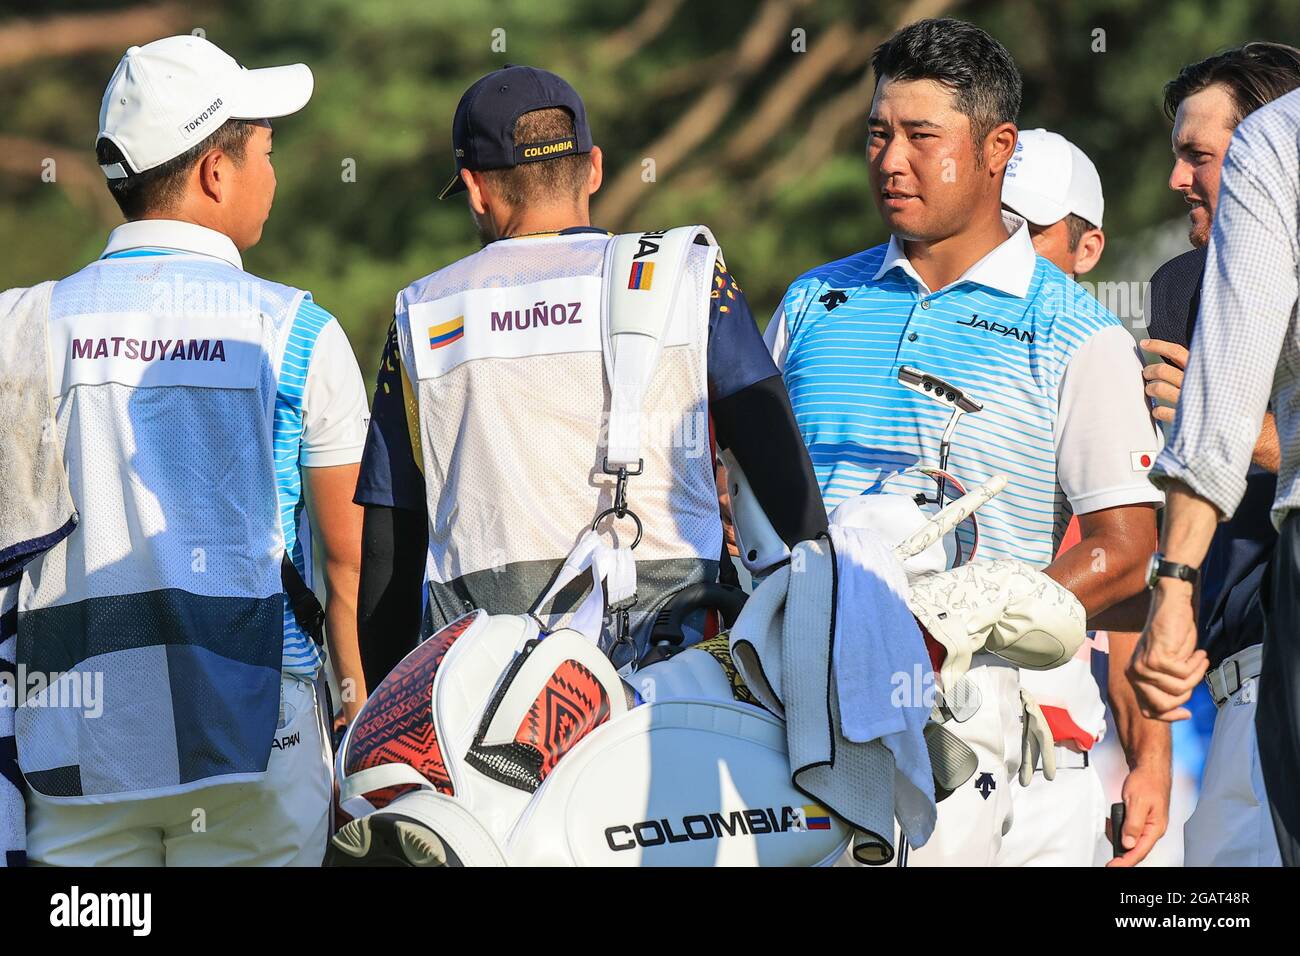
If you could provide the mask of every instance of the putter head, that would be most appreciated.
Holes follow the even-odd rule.
[[[961,389],[938,376],[904,364],[899,370],[898,381],[904,386],[945,406],[961,412],[969,413],[982,411],[983,406],[981,402],[968,395]]]

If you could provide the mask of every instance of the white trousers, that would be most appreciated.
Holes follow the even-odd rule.
[[[1264,788],[1255,728],[1258,687],[1258,678],[1250,678],[1218,709],[1196,808],[1184,826],[1184,866],[1248,867],[1281,866],[1282,862]]]
[[[1021,708],[1018,669],[990,654],[978,653],[966,678],[979,690],[981,704],[977,712],[965,722],[949,721],[946,725],[975,751],[979,766],[969,781],[938,805],[937,826],[929,841],[921,848],[908,851],[907,866],[990,866],[995,863],[1005,835],[1012,826],[1013,807],[1011,789],[1020,785],[1016,778],[1020,768]]]
[[[180,795],[96,805],[55,803],[29,791],[28,816],[28,858],[32,864],[64,866],[320,866],[325,853],[332,798],[331,755],[314,684],[286,675],[281,681],[281,719],[265,776],[254,782],[218,784]]]
[[[1038,768],[1029,787],[1013,786],[1014,824],[1005,838],[996,864],[1001,867],[1051,866],[1090,867],[1095,864],[1100,846],[1105,840],[1105,823],[1108,811],[1103,785],[1095,767],[1063,766],[1064,761],[1079,761],[1080,754],[1061,754],[1055,779],[1049,781]]]

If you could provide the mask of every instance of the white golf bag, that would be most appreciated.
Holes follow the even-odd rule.
[[[361,860],[459,865],[814,865],[839,858],[848,842],[849,830],[791,787],[782,723],[756,706],[732,700],[662,700],[636,705],[636,697],[589,638],[568,628],[541,635],[531,618],[474,611],[448,626],[411,653],[377,689],[347,735],[337,764],[341,810],[358,818],[335,838],[335,862]],[[689,658],[672,669],[690,671]]]
[[[758,706],[735,700],[713,657],[693,660],[694,650],[669,663],[673,678],[704,698],[704,683],[720,693],[710,700],[665,699],[642,703],[596,646],[608,617],[617,622],[637,588],[631,548],[607,548],[591,530],[584,534],[533,615],[503,616],[476,610],[444,628],[410,654],[374,691],[345,738],[337,763],[341,811],[354,819],[334,839],[338,861],[488,864],[813,864],[834,860],[848,843],[848,830],[792,787],[785,759],[782,723]],[[614,238],[607,249],[602,314],[605,367],[611,390],[605,470],[621,469],[615,503],[622,503],[625,478],[639,473],[641,399],[658,358],[689,247],[707,229],[688,227],[646,237],[636,234]],[[564,585],[590,571],[591,593],[566,627],[545,631],[537,617]],[[623,280],[635,263],[653,263],[655,283],[630,290]]]

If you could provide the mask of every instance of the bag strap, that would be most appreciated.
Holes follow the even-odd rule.
[[[342,762],[340,760],[336,777],[339,787],[339,804],[341,809],[353,816],[361,816],[373,811],[374,807],[364,796],[368,792],[389,787],[404,785],[413,785],[420,789],[435,790],[434,785],[411,765],[396,762],[367,767],[345,775],[341,771]]]
[[[640,419],[646,391],[654,371],[674,312],[689,252],[697,237],[703,235],[715,249],[718,243],[705,226],[677,227],[666,231],[623,234],[613,238],[606,247],[603,275],[604,286],[601,312],[604,367],[611,391],[606,467],[633,468],[641,461]]]
[[[602,632],[606,608],[618,608],[636,599],[636,578],[635,565],[630,547],[613,548],[603,543],[595,531],[587,530],[580,538],[559,570],[549,588],[534,605],[530,613],[545,630],[545,623],[539,617],[562,589],[588,571],[592,579],[591,590],[574,615],[568,627],[579,632],[594,644],[598,643]]]
[[[606,245],[602,273],[601,326],[603,367],[612,394],[602,471],[617,478],[613,506],[600,514],[578,540],[546,593],[535,604],[530,614],[544,627],[538,615],[565,586],[589,570],[592,577],[592,589],[568,625],[598,645],[608,610],[619,612],[618,641],[628,640],[628,609],[636,602],[636,574],[632,550],[641,541],[641,519],[629,508],[626,497],[627,479],[643,471],[640,422],[646,393],[675,310],[689,249],[701,233],[716,248],[712,234],[700,225],[655,232],[631,233],[613,237]],[[595,530],[600,521],[611,514],[620,519],[631,516],[638,531],[631,546],[614,548],[601,542]]]
[[[318,647],[324,648],[324,634],[325,612],[317,597],[304,580],[286,551],[282,558],[281,571],[282,587],[287,597],[295,619],[300,627],[315,643]]]

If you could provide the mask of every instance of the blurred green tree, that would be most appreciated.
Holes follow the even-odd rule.
[[[1250,38],[1300,38],[1300,7],[1291,0],[1093,0],[1064,4],[1011,0],[890,0],[869,6],[849,0],[715,0],[707,5],[674,0],[499,0],[472,4],[443,0],[278,0],[274,2],[50,2],[37,15],[0,10],[0,233],[6,252],[0,265],[0,289],[68,274],[98,254],[117,215],[94,166],[92,148],[102,88],[127,45],[197,28],[249,66],[305,60],[316,72],[316,94],[306,111],[277,123],[278,195],[263,242],[245,257],[249,270],[306,288],[343,321],[368,377],[373,373],[395,293],[408,282],[472,251],[476,241],[462,199],[439,204],[435,195],[451,172],[449,122],[460,94],[478,75],[511,61],[560,71],[585,95],[596,140],[607,153],[607,179],[592,213],[597,223],[613,230],[701,222],[714,228],[762,323],[797,273],[885,239],[869,195],[863,153],[871,92],[870,53],[895,27],[922,16],[951,15],[973,20],[1001,39],[1018,59],[1027,83],[1021,126],[1046,126],[1073,138],[1098,164],[1107,193],[1107,233],[1122,240],[1182,214],[1182,202],[1167,190],[1170,127],[1160,111],[1161,86],[1184,64]],[[1100,278],[1144,280],[1147,275],[1122,275],[1123,259],[1107,254]]]

